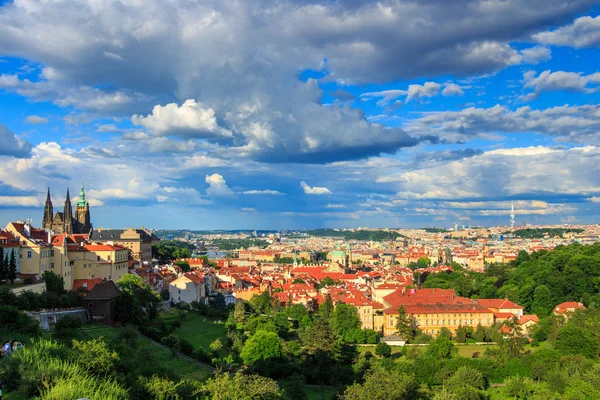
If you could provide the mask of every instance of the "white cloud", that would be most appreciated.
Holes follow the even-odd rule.
[[[597,92],[600,88],[597,86],[600,82],[600,71],[589,75],[583,75],[579,73],[560,71],[553,72],[549,70],[545,70],[536,77],[535,71],[530,71],[524,74],[524,88],[531,88],[535,90],[526,99],[537,98],[542,91],[574,91],[590,93]]]
[[[206,175],[205,181],[209,186],[206,190],[207,194],[212,197],[233,197],[234,195],[233,191],[228,187],[225,180],[222,175],[215,173],[211,175]]]
[[[551,59],[551,51],[549,48],[541,46],[537,46],[521,50],[521,53],[523,57],[523,61],[528,64],[537,64],[541,62],[547,61]]]
[[[497,105],[490,108],[479,108],[471,107],[458,111],[423,112],[421,117],[411,120],[403,128],[410,134],[415,136],[432,135],[451,141],[467,141],[478,137],[493,138],[498,133],[509,133],[532,132],[554,136],[577,143],[600,143],[597,133],[600,129],[600,106],[595,105],[570,106],[566,105],[537,110],[533,109],[527,106],[519,108],[513,111],[503,106]]]
[[[38,198],[34,196],[0,196],[0,206],[9,207],[38,207],[42,204]]]
[[[414,99],[420,100],[426,97],[433,97],[439,95],[441,87],[441,85],[437,83],[433,82],[427,82],[423,85],[413,84],[414,85],[409,85],[406,99],[406,103],[407,103]]]
[[[146,117],[138,115],[133,115],[131,119],[135,125],[142,125],[158,135],[174,135],[188,137],[196,137],[200,138],[213,136],[228,137],[232,136],[230,132],[218,126],[215,111],[211,108],[204,107],[192,99],[187,99],[180,107],[175,103],[171,103],[164,106],[156,105],[153,109],[152,114]]]
[[[462,96],[464,93],[463,89],[458,85],[453,83],[452,83],[445,85],[444,90],[443,88],[442,95],[445,96]]]
[[[48,119],[44,117],[42,117],[35,115],[29,115],[26,119],[25,121],[28,123],[33,124],[44,124],[48,122]]]
[[[346,207],[344,204],[334,204],[330,203],[326,205],[325,208],[332,209],[342,209]]]
[[[250,195],[283,195],[285,194],[275,190],[246,190],[248,191],[244,191],[243,194]]]
[[[395,90],[388,90],[377,92],[368,92],[360,94],[360,98],[364,100],[370,100],[374,98],[382,98],[376,104],[381,107],[386,105],[391,101],[399,97],[404,96],[408,94],[408,90],[399,90],[393,89]]]
[[[302,181],[300,184],[305,194],[314,195],[331,195],[332,193],[330,190],[325,187],[310,187],[306,182]]]
[[[600,16],[593,17],[589,16],[585,16],[576,19],[573,24],[562,27],[553,31],[542,32],[532,35],[534,39],[543,44],[549,45],[570,46],[578,48],[587,47],[594,47],[600,45]]]

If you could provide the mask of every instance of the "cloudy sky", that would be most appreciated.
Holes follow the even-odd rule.
[[[295,0],[158,0],[0,0],[0,222],[31,217],[39,226],[47,186],[52,190],[55,209],[62,204],[67,186],[75,193],[81,181],[85,182],[94,226],[210,229],[344,227],[407,227],[467,225],[507,225],[511,200],[515,205],[518,223],[600,223],[600,6],[593,0],[426,0],[421,1]]]

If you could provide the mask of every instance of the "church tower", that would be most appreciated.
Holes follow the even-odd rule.
[[[54,214],[53,211],[53,207],[50,194],[50,189],[48,188],[47,194],[47,198],[45,203],[43,220],[42,223],[42,228],[46,230],[52,230],[53,218]]]
[[[85,197],[84,187],[82,182],[80,191],[79,198],[76,204],[76,214],[75,218],[78,223],[78,233],[89,233],[91,229],[89,205]]]
[[[64,207],[63,217],[64,225],[63,233],[71,234],[74,233],[73,230],[73,222],[72,207],[70,199],[69,189],[67,187],[67,192]]]

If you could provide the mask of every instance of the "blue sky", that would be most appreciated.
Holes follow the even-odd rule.
[[[324,227],[407,227],[467,225],[507,225],[511,201],[516,205],[517,223],[599,223],[600,93],[600,22],[598,2],[589,0],[489,0],[356,2],[352,0],[227,2],[97,1],[0,1],[0,162],[0,221],[30,218],[39,226],[47,186],[51,189],[55,206],[62,204],[67,186],[74,190],[84,181],[95,226],[209,229],[278,229]]]

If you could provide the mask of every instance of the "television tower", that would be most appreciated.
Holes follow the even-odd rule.
[[[515,224],[515,220],[514,205],[514,201],[511,201],[511,205],[510,222],[511,230],[514,230]]]

